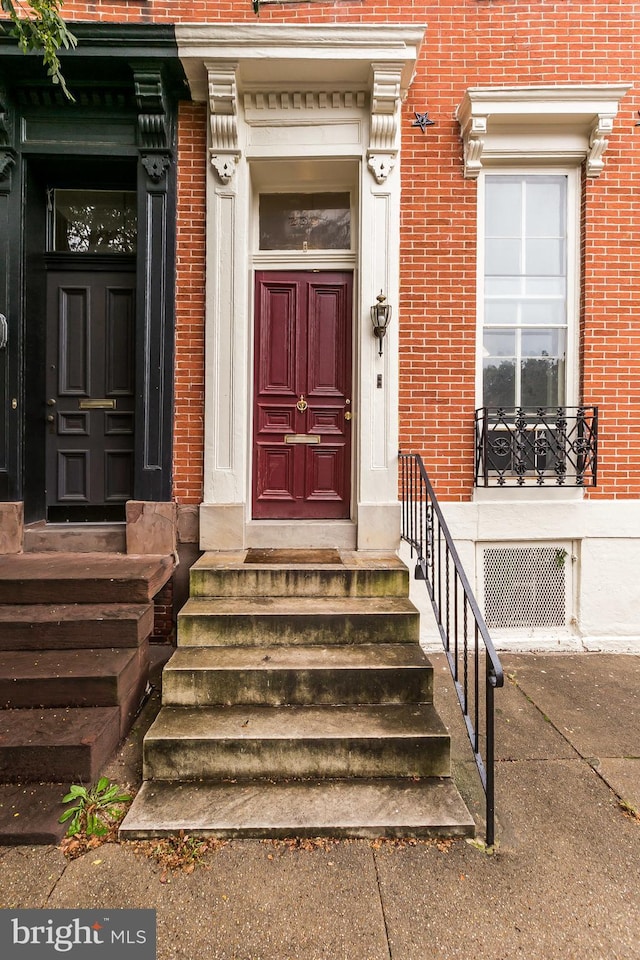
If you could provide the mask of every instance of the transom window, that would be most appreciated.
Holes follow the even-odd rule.
[[[482,403],[489,407],[534,407],[562,405],[566,402],[566,362],[568,331],[568,268],[567,241],[568,179],[566,175],[529,174],[525,175],[486,174],[484,182],[484,323],[482,343]]]
[[[137,227],[136,191],[54,189],[52,206],[53,222],[52,238],[54,251],[76,253],[115,253],[132,254],[136,252]]]
[[[259,204],[260,250],[349,250],[351,246],[351,217],[349,193],[327,193],[304,193],[291,194],[285,193],[261,194]]]

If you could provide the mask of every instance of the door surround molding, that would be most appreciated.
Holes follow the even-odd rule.
[[[204,499],[200,513],[200,545],[202,549],[242,549],[270,536],[269,546],[277,546],[279,537],[306,547],[339,540],[346,525],[351,546],[374,551],[398,548],[400,513],[397,497],[398,321],[391,326],[382,358],[372,335],[369,308],[382,288],[397,312],[399,291],[400,147],[400,112],[413,72],[425,28],[414,25],[288,25],[203,24],[176,26],[177,48],[194,98],[208,103],[207,258],[207,295],[205,329],[205,460]],[[251,520],[250,476],[251,398],[253,321],[252,289],[255,245],[253,175],[264,163],[299,161],[300,172],[307,160],[348,162],[353,172],[351,187],[358,199],[354,300],[354,500],[351,521],[289,524]]]

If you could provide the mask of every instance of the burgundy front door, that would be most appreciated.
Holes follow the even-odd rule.
[[[350,514],[351,439],[351,360],[352,274],[339,272],[260,272],[256,274],[255,373],[253,432],[254,439],[253,516],[258,519],[347,519]]]

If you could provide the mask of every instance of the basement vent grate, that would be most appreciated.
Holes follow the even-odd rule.
[[[489,628],[528,628],[562,626],[566,625],[566,551],[561,548],[484,548],[484,594],[485,620]]]

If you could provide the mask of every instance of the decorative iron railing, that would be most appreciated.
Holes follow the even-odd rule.
[[[504,486],[547,485],[583,487],[597,485],[597,445],[598,409],[595,405],[578,407],[496,408],[482,407],[475,412],[475,486]]]
[[[494,745],[494,690],[504,684],[503,670],[420,456],[400,453],[402,524],[401,537],[411,546],[411,555],[416,557],[415,577],[425,582],[451,673],[486,799],[486,846],[493,846],[495,835]]]

